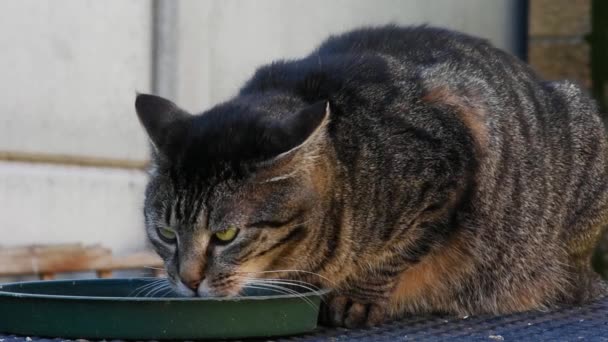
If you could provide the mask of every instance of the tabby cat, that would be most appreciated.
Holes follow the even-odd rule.
[[[590,266],[590,256],[608,218],[608,168],[606,132],[595,104],[575,85],[568,82],[546,82],[538,78],[523,62],[479,39],[440,28],[387,26],[361,29],[331,37],[303,59],[279,61],[260,67],[234,98],[194,116],[164,98],[139,94],[134,105],[153,145],[151,178],[146,191],[145,220],[150,241],[165,262],[168,276],[175,289],[185,296],[235,296],[249,285],[294,283],[332,289],[324,317],[329,324],[350,327],[378,324],[401,315],[435,312],[463,315],[487,313],[499,314],[592,300],[608,292]]]

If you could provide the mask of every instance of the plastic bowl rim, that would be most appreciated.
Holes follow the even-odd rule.
[[[311,291],[299,293],[298,295],[286,294],[257,296],[233,297],[174,297],[170,298],[154,297],[123,297],[89,296],[57,295],[26,293],[1,290],[5,287],[46,283],[73,283],[78,282],[82,283],[105,282],[119,282],[145,280],[157,280],[160,278],[148,277],[135,277],[133,278],[86,279],[70,279],[16,282],[6,283],[0,284],[0,297],[6,297],[36,299],[42,299],[71,300],[80,301],[84,300],[88,301],[117,302],[231,302],[294,299],[304,297],[321,297],[332,291],[329,289],[323,289],[313,292]]]

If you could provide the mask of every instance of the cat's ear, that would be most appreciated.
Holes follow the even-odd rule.
[[[163,153],[167,153],[169,146],[175,142],[174,140],[178,138],[185,127],[185,123],[192,116],[172,102],[168,100],[158,96],[146,94],[138,94],[135,101],[135,106],[137,114],[141,123],[145,129],[155,149]]]
[[[266,165],[279,164],[287,162],[297,155],[309,152],[314,152],[320,147],[327,137],[327,129],[331,114],[330,105],[328,101],[319,101],[283,118],[279,123],[278,127],[279,131],[277,135],[283,146],[280,150],[285,151],[262,163]]]
[[[326,130],[330,119],[331,109],[328,101],[319,101],[307,107],[292,115],[286,117],[281,123],[281,127],[284,133],[290,140],[288,144],[291,147],[281,155],[292,154],[299,150],[304,150],[313,148],[326,137]]]

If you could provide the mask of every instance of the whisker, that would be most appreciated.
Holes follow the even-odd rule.
[[[166,291],[162,293],[161,297],[164,298],[165,298],[169,295],[173,293],[173,290],[169,285],[166,289]]]
[[[155,296],[158,293],[162,291],[167,289],[169,286],[169,284],[161,284],[159,285],[147,294],[147,297],[151,297]]]
[[[251,284],[255,286],[260,286],[265,287],[270,290],[271,289],[275,289],[287,292],[288,293],[283,293],[286,294],[293,295],[293,296],[302,300],[308,304],[311,308],[316,310],[317,306],[310,299],[298,292],[294,290],[288,288],[284,286],[273,284],[257,282],[256,279],[250,279],[252,280]]]
[[[140,295],[139,294],[147,289],[163,282],[164,281],[166,281],[166,279],[157,279],[138,287],[132,291],[129,295],[130,296],[136,297]]]
[[[151,292],[157,289],[158,287],[163,285],[159,283],[149,287],[146,290],[139,294],[143,297],[149,297]]]
[[[300,283],[295,283],[290,280],[274,279],[260,279],[265,283],[287,285],[289,285],[295,287],[302,288],[316,295],[321,297],[321,294],[318,288],[314,289],[316,288],[311,284],[310,284],[303,282],[304,283],[312,286],[314,287],[307,286]]]
[[[296,286],[304,288],[309,291],[318,294],[320,289],[320,288],[313,284],[304,281],[298,280],[287,279],[271,278],[256,278],[237,276],[241,279],[250,280],[265,282],[272,282]]]
[[[273,291],[281,294],[288,295],[289,295],[289,293],[282,291],[281,291],[277,289],[273,289],[261,286],[257,286],[249,284],[248,284],[244,286],[245,288],[256,289]]]
[[[148,297],[154,292],[160,288],[164,288],[170,286],[170,284],[165,277],[164,279],[159,279],[148,284],[143,291],[142,291],[138,294],[144,297]]]
[[[284,280],[280,279],[276,280],[272,279],[247,278],[241,278],[248,282],[252,282],[258,284],[267,284],[282,285],[286,285],[298,288],[302,288],[309,292],[313,293],[319,297],[322,302],[326,302],[320,292],[311,287],[300,284],[303,283],[313,286],[314,285],[303,282],[299,283],[295,283],[289,280]],[[295,290],[292,290],[297,293],[302,297],[306,297],[305,295]]]
[[[285,281],[297,283],[302,284],[306,284],[304,285],[310,286],[319,290],[320,288],[313,284],[305,281],[292,279],[273,278],[249,278],[252,279],[268,280],[281,281]]]
[[[270,270],[268,271],[256,271],[237,272],[235,273],[246,274],[255,274],[276,273],[280,273],[295,272],[313,275],[325,280],[335,286],[337,285],[335,282],[317,273],[308,271],[300,270]]]
[[[146,266],[142,266],[142,268],[148,269],[159,270],[164,271],[165,269],[160,267]]]
[[[254,283],[254,285],[247,284],[246,287],[250,288],[254,288],[273,291],[286,295],[291,295],[306,302],[311,308],[315,309],[316,307],[313,302],[309,299],[301,295],[297,292],[279,285],[264,284],[258,283]]]

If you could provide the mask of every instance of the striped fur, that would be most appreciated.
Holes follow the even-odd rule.
[[[200,280],[189,294],[236,295],[246,284],[238,274],[296,280],[335,290],[323,318],[331,324],[348,326],[371,325],[408,313],[441,312],[464,315],[542,309],[563,303],[581,303],[605,294],[605,287],[590,267],[590,255],[605,226],[608,213],[608,168],[606,134],[594,103],[570,82],[546,82],[538,78],[524,63],[478,39],[438,28],[390,26],[358,30],[332,37],[304,59],[276,62],[260,68],[233,99],[199,115],[189,115],[168,101],[157,98],[138,98],[137,111],[154,144],[154,170],[146,193],[145,216],[150,239],[164,260],[173,283]],[[236,239],[225,246],[213,242],[213,232],[230,226],[241,228]],[[178,233],[178,244],[168,244],[158,239],[157,227],[172,226]]]

